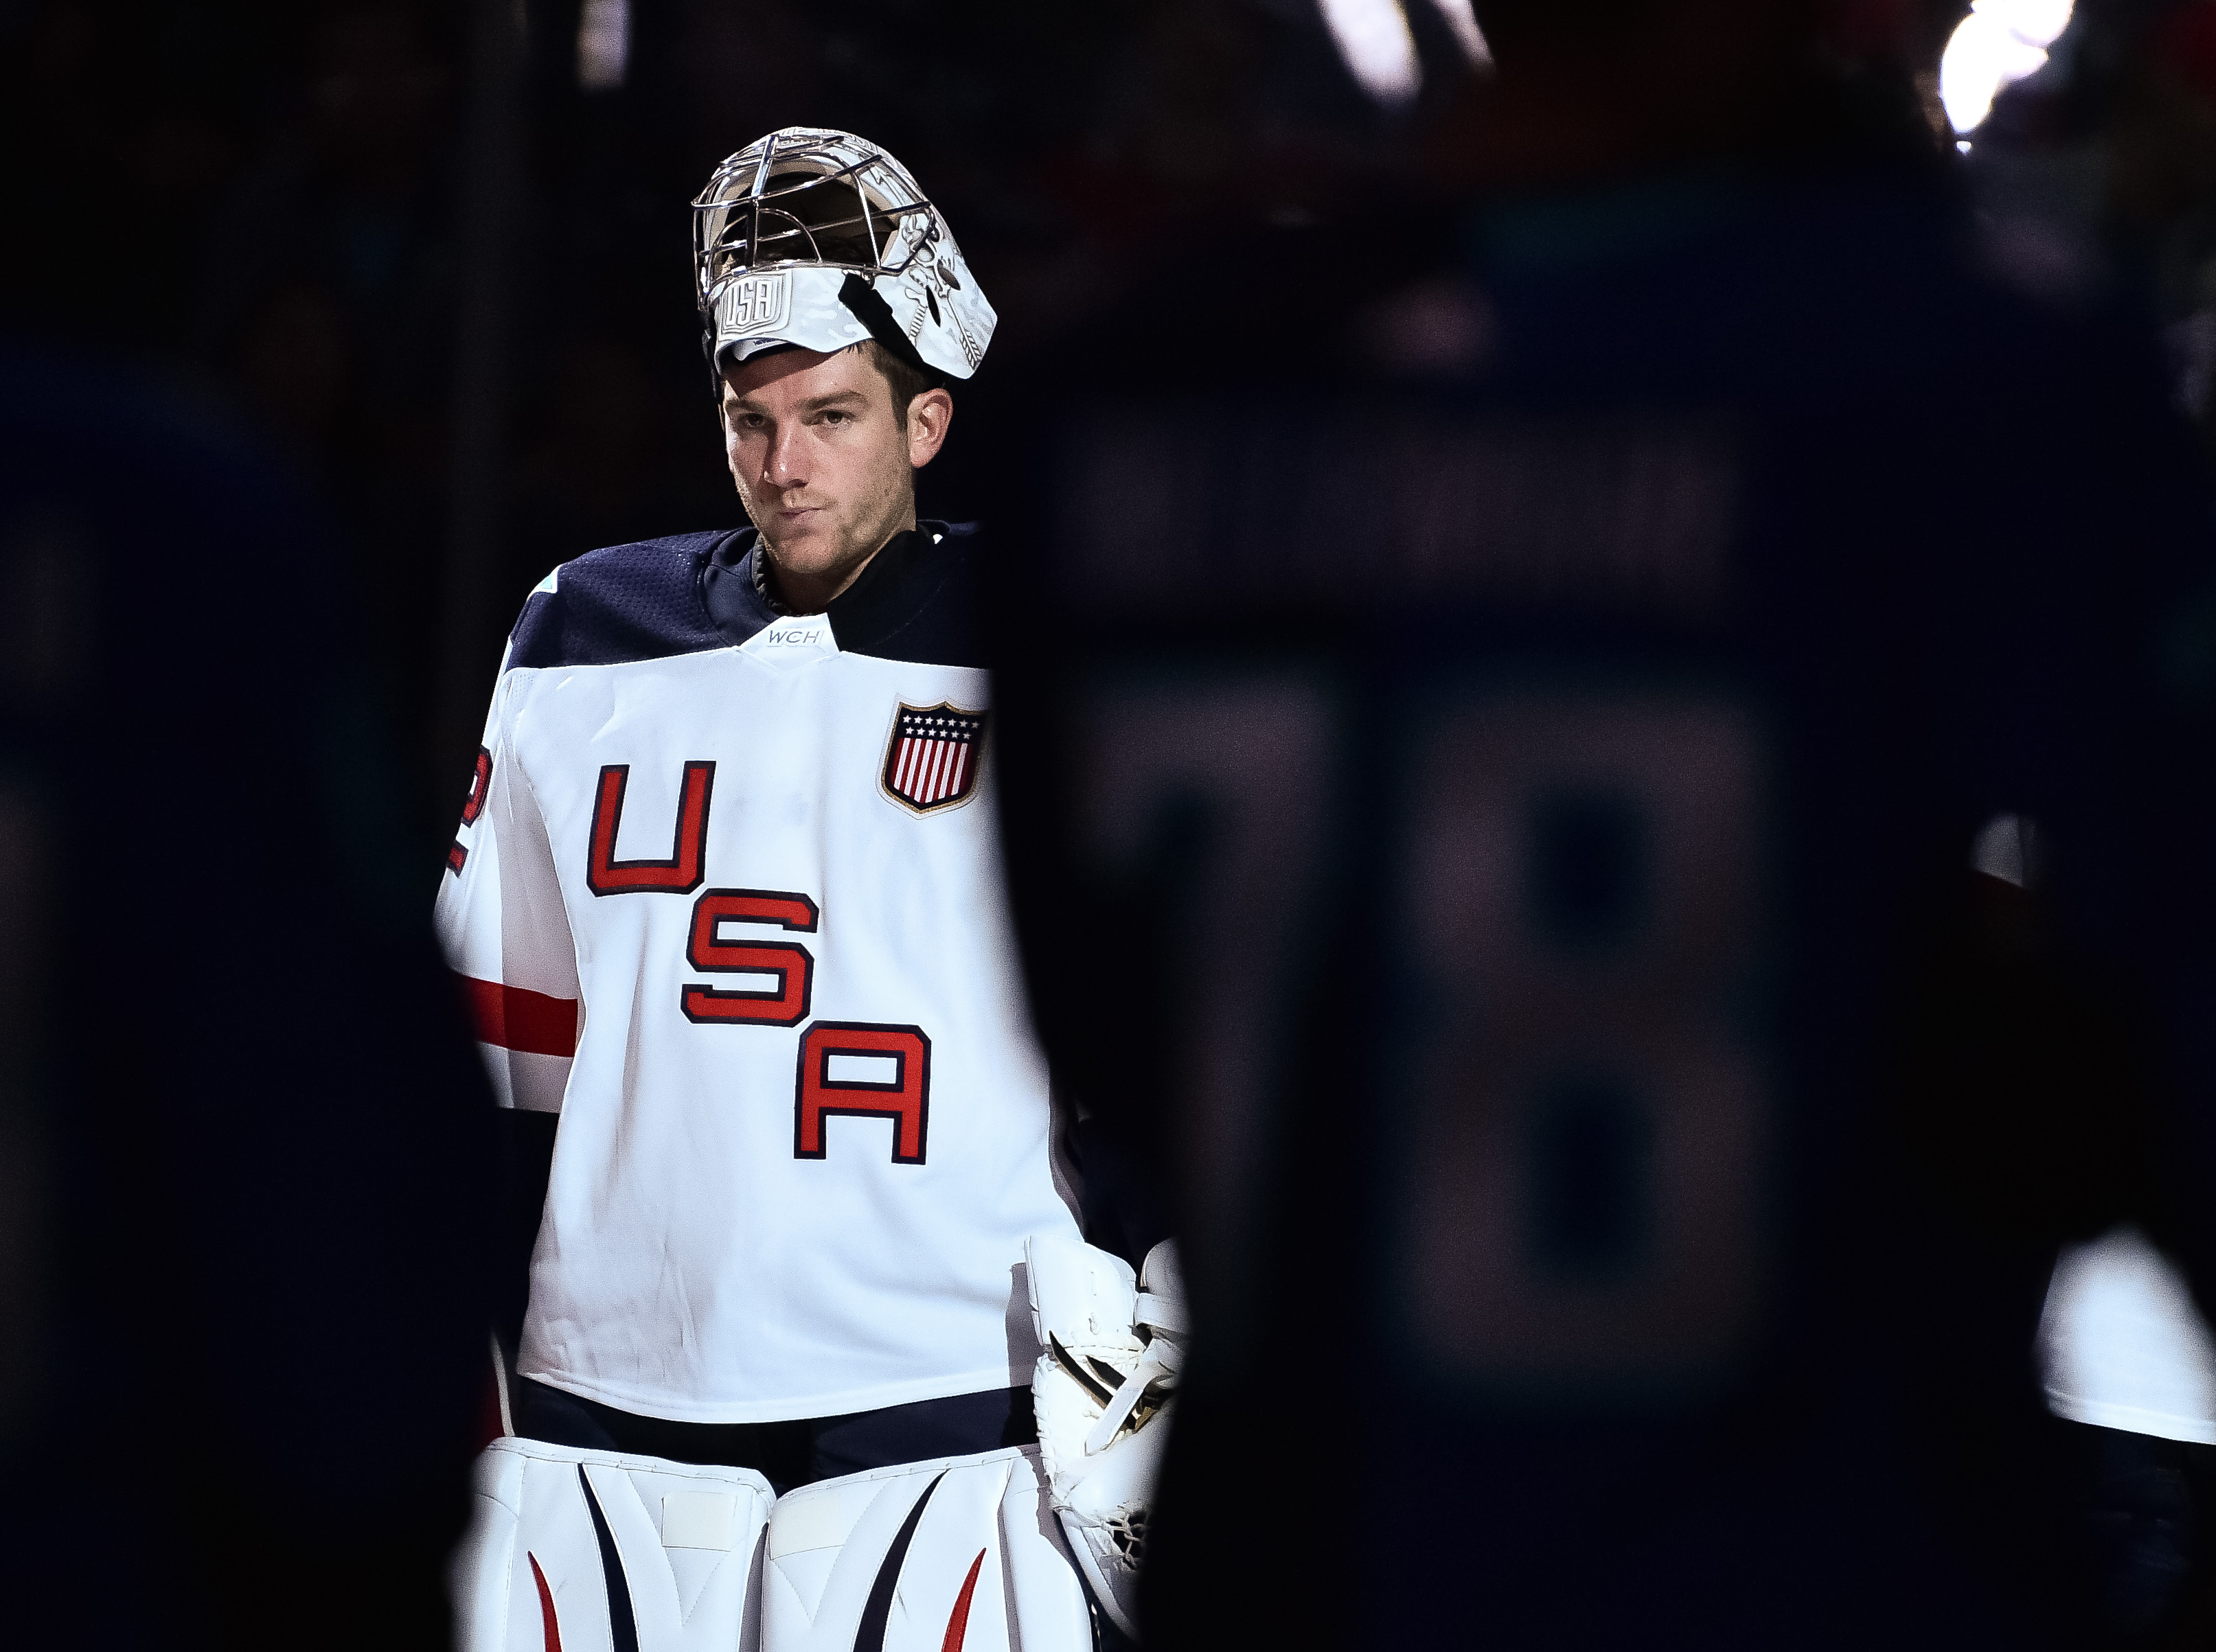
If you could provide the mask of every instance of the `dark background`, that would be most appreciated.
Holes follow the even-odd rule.
[[[556,563],[600,544],[736,522],[693,328],[686,204],[717,160],[770,128],[802,122],[853,129],[893,149],[942,204],[1002,320],[991,366],[962,393],[974,427],[1023,358],[1074,378],[1191,372],[1123,332],[1258,227],[1323,227],[1302,243],[1359,264],[1419,236],[1404,205],[1481,185],[1521,189],[1662,165],[1707,147],[1754,156],[1818,143],[1952,168],[1984,196],[1997,251],[2059,297],[2121,284],[2171,338],[2182,394],[2205,420],[2216,331],[2216,5],[2084,0],[2046,72],[2008,93],[1967,160],[1936,135],[1936,67],[1959,0],[1706,1],[1691,8],[1696,56],[1643,53],[1634,0],[1542,8],[1590,67],[1581,82],[1472,73],[1431,6],[1408,6],[1426,77],[1412,105],[1379,107],[1343,68],[1313,0],[1179,0],[1043,7],[1011,0],[860,0],[834,7],[763,0],[632,0],[621,86],[580,88],[577,0],[441,5],[397,0],[21,0],[0,8],[0,311],[10,333],[102,353],[135,374],[191,382],[272,435],[335,513],[386,710],[406,759],[409,819],[431,882],[508,623],[528,588]],[[923,484],[926,513],[988,513],[991,458],[957,439]],[[1513,32],[1525,7],[1490,7]]]
[[[2176,402],[2216,442],[2216,0],[2084,0],[2044,71],[2007,93],[1964,155],[1938,115],[1936,68],[1960,0],[1487,0],[1499,71],[1473,70],[1428,0],[1409,0],[1424,89],[1397,108],[1368,97],[1340,62],[1314,0],[1182,0],[1061,7],[1018,0],[632,0],[621,84],[581,86],[578,0],[286,3],[262,0],[0,0],[0,347],[12,362],[0,408],[81,469],[48,477],[98,550],[71,640],[0,605],[0,781],[20,765],[59,820],[117,820],[108,873],[77,883],[0,838],[0,1439],[18,1481],[46,1484],[96,1432],[120,1465],[145,1440],[185,1440],[138,1539],[199,1528],[204,1545],[165,1563],[206,1598],[211,1643],[255,1644],[236,1612],[280,1613],[262,1572],[225,1567],[227,1530],[316,1551],[280,1556],[305,1600],[353,1562],[269,1489],[338,1484],[313,1447],[324,1439],[430,1442],[340,1502],[358,1545],[388,1545],[427,1624],[440,1617],[436,1568],[459,1522],[482,1323],[468,1217],[490,1176],[458,1026],[440,1023],[428,918],[508,621],[549,568],[600,544],[737,523],[692,318],[687,204],[718,160],[778,126],[845,126],[891,148],[941,204],[1002,322],[946,454],[921,481],[926,514],[993,520],[1006,493],[992,433],[1019,427],[1039,386],[1146,396],[1236,371],[1300,380],[1312,353],[1452,354],[1421,294],[1470,195],[1565,197],[1700,167],[1909,174],[1961,198],[1988,272],[2041,306],[2126,317],[2118,350],[2159,335]],[[46,1017],[64,984],[128,967],[181,934],[158,962],[198,981],[175,1019],[200,1038],[126,1040],[88,1009]],[[14,1596],[77,1563],[76,1514],[108,1508],[108,1481],[84,1481],[28,1541],[0,1534]],[[360,1321],[380,1315],[416,1389],[346,1367]],[[171,873],[198,924],[145,917],[116,866]],[[39,700],[17,691],[66,641],[100,681]],[[0,555],[8,594],[44,567],[11,517]],[[158,788],[89,760],[93,736],[163,770]],[[354,949],[345,1000],[302,933]],[[395,795],[395,830],[367,851],[346,832]],[[287,898],[232,899],[249,869],[274,866]],[[312,876],[286,821],[334,837]],[[60,892],[98,887],[98,923],[72,924]],[[292,909],[354,878],[345,915]],[[120,1606],[95,1644],[148,1643]],[[239,1469],[229,1443],[262,1437],[274,1468]],[[198,1131],[200,1103],[237,1109],[231,1135]],[[52,1062],[15,1100],[16,1055]],[[53,911],[10,908],[15,872]],[[358,782],[323,797],[332,758]]]
[[[9,251],[0,279],[14,325],[209,388],[286,445],[338,515],[387,703],[409,757],[413,810],[434,868],[506,629],[525,593],[557,562],[602,544],[737,521],[692,319],[687,204],[718,160],[768,129],[803,122],[852,128],[891,147],[938,195],[1003,318],[998,355],[1083,333],[1151,253],[1228,214],[1311,212],[1347,177],[1381,161],[1389,131],[1338,66],[1327,34],[1303,6],[1222,3],[1053,8],[977,0],[951,5],[636,3],[622,86],[579,89],[576,0],[506,6],[148,3],[11,5],[0,44]],[[926,487],[926,510],[974,514],[979,466]]]

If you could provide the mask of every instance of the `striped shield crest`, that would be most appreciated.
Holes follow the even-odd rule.
[[[881,783],[887,795],[919,814],[959,805],[973,795],[990,713],[966,710],[945,703],[921,709],[902,703],[898,707],[882,771]]]

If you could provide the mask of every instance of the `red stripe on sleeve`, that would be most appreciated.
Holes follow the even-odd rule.
[[[477,1036],[483,1041],[514,1051],[566,1057],[574,1055],[577,1040],[578,1003],[471,977],[459,976]]]

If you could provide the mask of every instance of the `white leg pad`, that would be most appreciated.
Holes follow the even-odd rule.
[[[1092,1652],[1093,1639],[1086,1595],[1048,1498],[1035,1446],[877,1470],[816,1483],[785,1494],[772,1512],[761,1581],[763,1652]]]
[[[477,1462],[472,1525],[454,1558],[457,1652],[612,1652],[619,1642],[612,1613],[626,1612],[638,1652],[736,1652],[755,1644],[753,1579],[773,1495],[763,1477],[747,1469],[680,1465],[656,1459],[571,1448],[512,1437],[494,1440]]]

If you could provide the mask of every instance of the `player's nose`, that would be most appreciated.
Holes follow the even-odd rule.
[[[764,477],[780,488],[804,485],[808,479],[803,464],[798,429],[791,425],[782,425],[774,431],[764,458]]]

